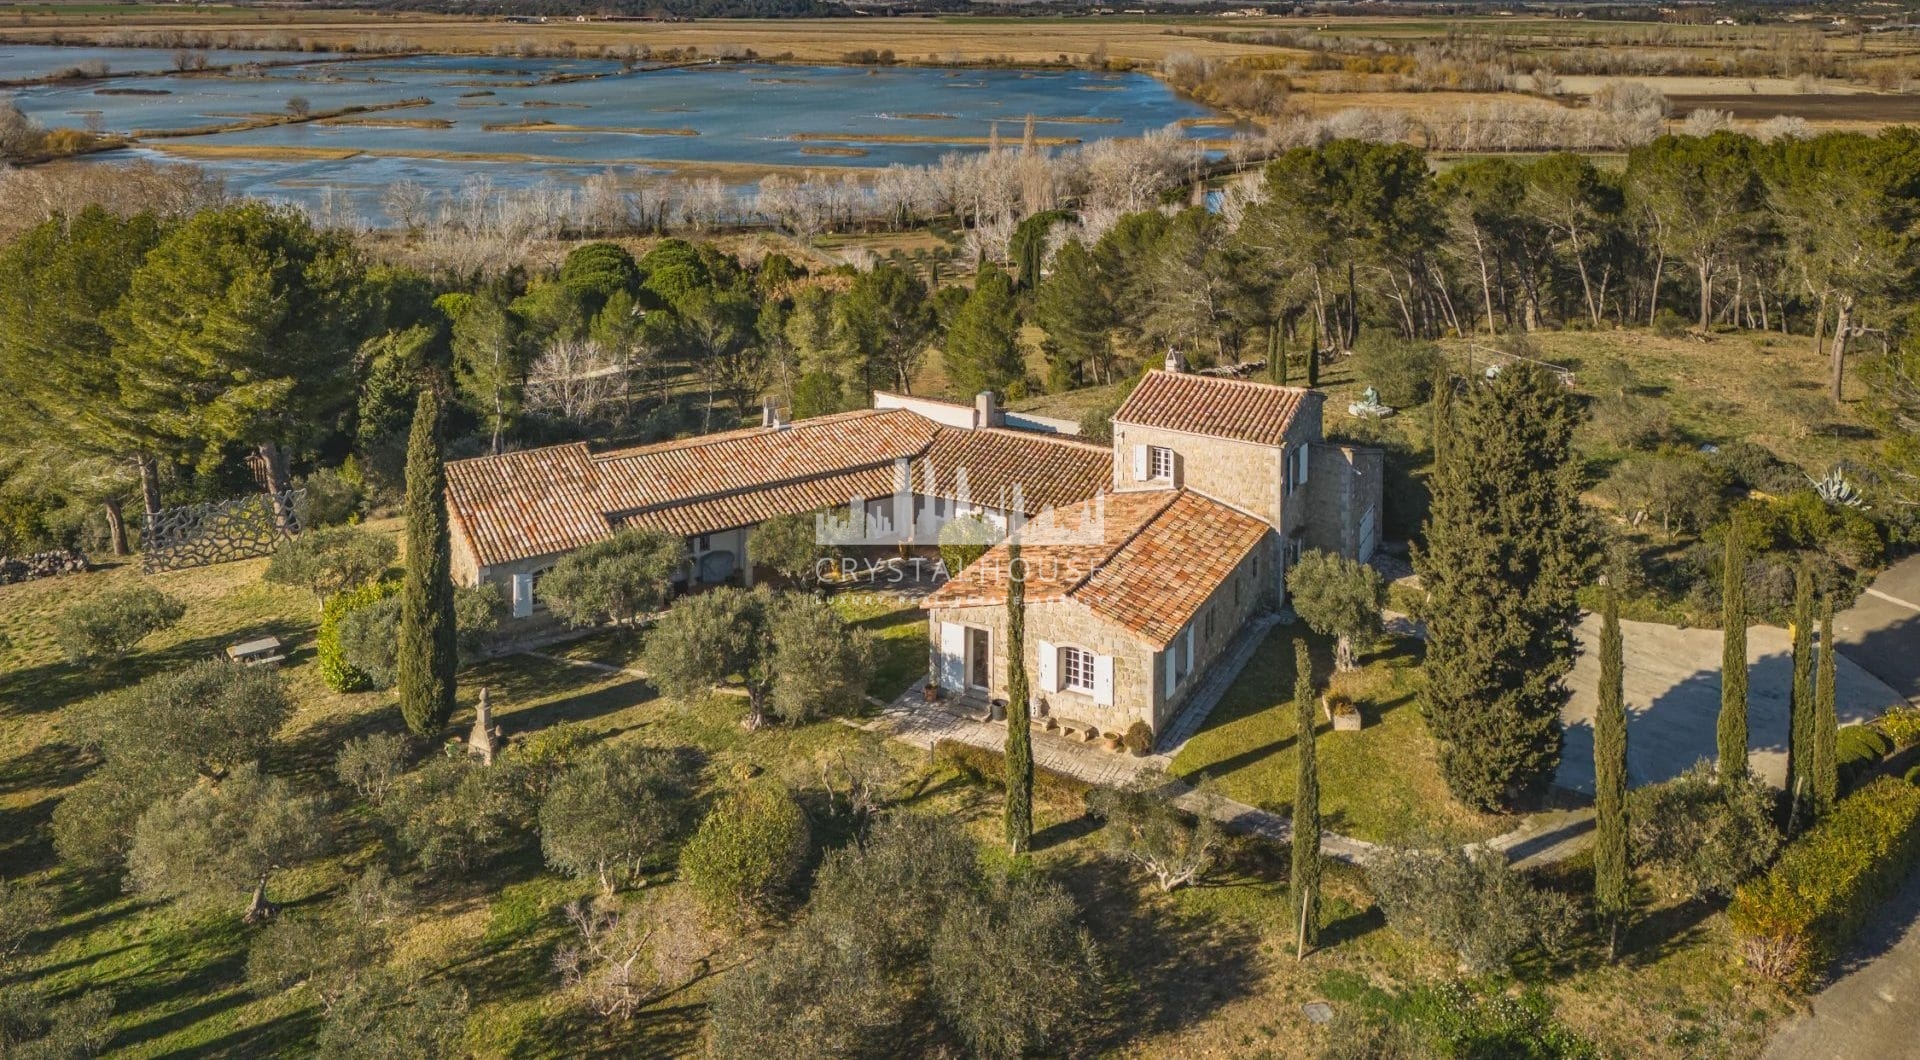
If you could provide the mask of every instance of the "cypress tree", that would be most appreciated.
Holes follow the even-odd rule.
[[[1593,567],[1588,522],[1579,505],[1580,466],[1571,449],[1578,413],[1562,382],[1533,365],[1520,363],[1473,385],[1455,401],[1446,454],[1430,479],[1434,493],[1423,546],[1414,552],[1414,563],[1428,591],[1425,714],[1439,747],[1441,769],[1454,796],[1480,810],[1502,807],[1551,780],[1562,746],[1558,717],[1569,695],[1564,682],[1575,654],[1576,594]]]
[[[1607,925],[1610,960],[1616,952],[1619,928],[1630,908],[1625,810],[1627,787],[1627,717],[1624,704],[1622,646],[1616,594],[1610,587],[1605,592],[1600,650],[1600,678],[1594,728],[1594,757],[1596,824],[1594,864],[1596,910]]]
[[[1749,736],[1748,719],[1747,617],[1745,597],[1745,567],[1744,526],[1737,514],[1728,525],[1723,562],[1723,646],[1721,706],[1717,724],[1718,772],[1722,777],[1737,777],[1747,773]]]
[[[1451,431],[1453,396],[1453,379],[1444,360],[1438,360],[1435,366],[1431,401],[1430,444],[1433,472],[1437,474],[1444,460],[1446,446]]]
[[[1833,645],[1832,604],[1829,598],[1824,604],[1821,616],[1818,649],[1812,747],[1812,790],[1815,811],[1823,815],[1831,809],[1838,795],[1837,762],[1836,657]]]
[[[1296,761],[1297,765],[1295,797],[1293,802],[1290,887],[1291,908],[1298,934],[1297,957],[1302,956],[1317,941],[1321,868],[1319,793],[1315,747],[1317,719],[1309,651],[1305,638],[1295,638]]]
[[[1791,632],[1791,680],[1789,702],[1789,741],[1786,777],[1786,804],[1787,830],[1790,834],[1797,830],[1801,813],[1813,796],[1814,782],[1814,665],[1812,643],[1813,610],[1811,576],[1803,564],[1796,573],[1796,587]]]
[[[1024,659],[1024,591],[1025,573],[1018,543],[1010,540],[1008,549],[1007,638],[1006,656],[1008,668],[1007,731],[1005,747],[1006,779],[1005,828],[1009,851],[1017,855],[1028,850],[1032,834],[1033,760],[1029,711],[1030,694]]]
[[[405,575],[402,588],[396,678],[402,713],[410,730],[417,735],[431,735],[446,725],[455,703],[456,634],[443,452],[441,448],[442,405],[439,387],[430,381],[420,392],[410,433],[406,471]]]
[[[1276,321],[1268,329],[1268,351],[1269,373],[1274,383],[1281,386],[1288,386],[1288,375],[1287,352],[1281,336],[1281,324]]]

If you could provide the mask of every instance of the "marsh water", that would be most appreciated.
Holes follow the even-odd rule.
[[[667,170],[706,165],[734,185],[749,181],[726,164],[807,168],[931,163],[947,152],[984,150],[992,134],[1017,143],[1029,115],[1041,142],[1136,136],[1178,122],[1195,138],[1221,133],[1199,123],[1216,115],[1147,75],[1065,71],[860,68],[735,63],[627,68],[612,60],[411,56],[293,63],[235,74],[176,74],[35,85],[12,90],[21,107],[48,126],[82,126],[141,137],[145,147],[98,157],[154,157],[174,148],[217,147],[219,157],[194,156],[240,193],[312,202],[326,186],[369,208],[388,184],[406,178],[445,191],[482,172],[498,186],[579,179],[609,166]],[[166,70],[169,56],[93,55],[138,50],[7,47],[0,51],[0,78],[20,78],[101,57],[116,70]],[[153,133],[239,124],[260,116],[285,114],[296,96],[315,114],[355,107],[380,108],[331,119],[161,138]]]

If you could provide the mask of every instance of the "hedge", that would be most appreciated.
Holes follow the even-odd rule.
[[[954,740],[938,740],[932,750],[934,762],[953,768],[977,782],[992,786],[1004,788],[1006,780],[1006,761],[1003,753]],[[1077,778],[1035,765],[1034,780],[1036,791],[1043,796],[1073,804],[1081,802],[1094,786]]]
[[[1841,800],[1825,820],[1790,845],[1766,875],[1739,887],[1729,913],[1738,949],[1745,964],[1759,974],[1799,989],[1810,986],[1920,861],[1920,786],[1884,777]]]
[[[336,593],[324,602],[316,640],[317,662],[322,680],[332,690],[338,692],[370,691],[375,684],[371,677],[345,661],[340,640],[340,624],[347,615],[398,591],[400,583],[391,581],[373,581],[355,588]]]
[[[1836,738],[1836,764],[1840,789],[1843,793],[1852,791],[1869,778],[1873,772],[1894,749],[1894,743],[1887,735],[1871,725],[1848,725],[1839,729]]]

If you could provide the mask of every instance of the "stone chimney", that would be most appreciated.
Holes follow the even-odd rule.
[[[1165,357],[1164,370],[1170,373],[1179,373],[1184,371],[1184,359],[1177,348],[1169,346]]]
[[[976,395],[974,423],[975,428],[1002,427],[1005,421],[1004,412],[998,405],[995,393],[990,390],[983,390]]]
[[[770,429],[779,429],[787,426],[786,411],[778,405],[772,397],[763,399],[763,427]]]

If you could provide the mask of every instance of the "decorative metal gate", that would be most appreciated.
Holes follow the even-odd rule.
[[[276,494],[259,494],[230,500],[182,506],[162,510],[148,519],[142,538],[142,564],[147,574],[269,555],[284,541],[300,531],[297,513],[305,490],[295,489]]]

